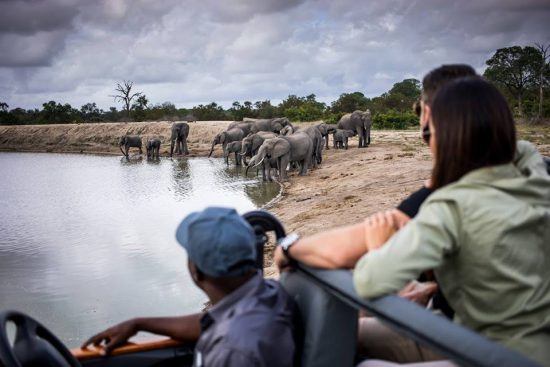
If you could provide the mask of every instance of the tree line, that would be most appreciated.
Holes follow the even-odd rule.
[[[10,109],[7,103],[0,101],[0,124],[35,124],[137,121],[180,120],[241,120],[245,117],[261,118],[286,117],[293,121],[307,121],[324,120],[329,123],[335,123],[344,113],[369,109],[374,113],[373,123],[375,127],[386,128],[404,128],[417,125],[417,119],[412,110],[413,103],[418,100],[421,92],[421,84],[419,80],[411,78],[394,84],[390,90],[377,97],[369,98],[359,91],[341,94],[338,99],[329,104],[318,101],[315,94],[304,96],[290,95],[277,105],[272,104],[270,100],[235,102],[226,110],[215,102],[190,108],[177,108],[172,102],[151,105],[145,93],[136,92],[132,81],[117,83],[113,97],[115,101],[122,103],[122,110],[112,106],[106,111],[97,107],[96,102],[90,102],[77,109],[68,104],[51,101],[44,103],[41,109],[26,109],[18,108]],[[483,75],[497,86],[504,94],[517,117],[541,118],[550,116],[550,98],[544,98],[548,93],[550,82],[549,46],[536,44],[535,46],[515,46],[499,49],[486,62],[487,67]]]

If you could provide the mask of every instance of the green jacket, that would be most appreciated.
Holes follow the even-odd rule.
[[[416,278],[423,270],[434,269],[442,291],[455,311],[455,322],[462,324],[545,365],[550,366],[550,179],[541,156],[533,145],[527,142],[519,142],[514,163],[478,169],[469,173],[456,182],[434,192],[421,207],[418,215],[379,249],[366,254],[358,262],[354,272],[355,289],[361,297],[370,298],[398,291],[409,281]]]

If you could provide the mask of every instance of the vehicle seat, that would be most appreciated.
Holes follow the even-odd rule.
[[[303,339],[298,351],[301,357],[300,366],[304,367],[343,366],[353,366],[355,357],[358,327],[358,311],[334,296],[307,278],[301,272],[282,272],[280,282],[289,295],[294,299],[299,310],[300,322],[298,333]]]

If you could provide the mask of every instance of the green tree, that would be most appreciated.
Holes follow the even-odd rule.
[[[97,122],[102,120],[103,111],[98,108],[95,102],[91,102],[93,103],[88,103],[82,106],[80,111],[83,119],[84,119],[84,121],[92,122],[93,121]]]
[[[538,118],[543,117],[543,92],[545,87],[549,85],[550,79],[550,64],[548,61],[550,57],[550,44],[546,45],[535,43],[535,48],[539,51],[541,58],[539,66],[538,84],[539,90],[539,97]]]
[[[331,112],[338,114],[338,113],[342,114],[352,112],[356,110],[366,110],[368,105],[369,99],[365,97],[363,93],[359,92],[355,92],[351,93],[345,93],[341,94],[337,100],[332,102],[331,107]]]
[[[131,108],[133,112],[133,118],[137,121],[142,121],[146,119],[147,119],[147,112],[148,102],[149,102],[147,98],[144,94],[142,94],[138,96],[138,97],[133,103]]]
[[[43,109],[41,112],[41,119],[42,123],[64,123],[73,122],[78,119],[79,111],[72,108],[70,104],[66,104],[62,105],[54,101],[50,101],[43,104]]]
[[[231,115],[226,114],[222,106],[219,106],[216,102],[212,102],[206,106],[201,104],[192,108],[192,113],[197,119],[201,121],[210,120],[229,120]]]
[[[278,109],[281,114],[293,121],[312,121],[321,119],[325,114],[327,107],[325,103],[317,102],[315,94],[311,94],[302,98],[295,95],[290,95],[278,105]]]
[[[492,57],[486,61],[487,68],[483,74],[488,80],[492,81],[500,87],[505,89],[516,99],[518,108],[518,115],[523,118],[523,99],[527,90],[535,85],[540,68],[541,58],[540,52],[536,48],[529,46],[524,47],[518,46],[509,47],[498,49]]]

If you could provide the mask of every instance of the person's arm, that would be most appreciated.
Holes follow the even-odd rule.
[[[370,298],[396,292],[403,288],[411,279],[415,279],[423,270],[436,268],[443,262],[444,256],[458,250],[458,237],[460,221],[458,210],[453,202],[443,202],[437,201],[424,206],[416,218],[410,222],[383,245],[379,248],[364,255],[358,262],[354,272],[354,285],[359,295],[365,298]]]
[[[291,258],[309,266],[328,269],[353,268],[358,260],[369,250],[369,246],[377,247],[384,243],[395,231],[406,224],[409,220],[408,216],[395,209],[385,212],[380,212],[371,216],[364,221],[356,224],[337,228],[306,237],[301,239],[289,248],[288,252]],[[289,259],[283,254],[282,249],[277,247],[274,254],[274,261],[280,270],[289,264]],[[387,220],[390,226],[384,233],[372,231],[370,227],[373,220],[383,218]]]
[[[162,317],[138,318],[127,320],[93,336],[83,343],[81,348],[84,349],[91,344],[98,347],[104,344],[102,354],[109,354],[113,349],[126,343],[129,339],[140,331],[150,332],[156,334],[167,336],[173,339],[184,341],[196,341],[199,337],[201,329],[200,326],[200,320],[203,314],[198,313],[189,315],[177,317]]]
[[[306,237],[302,238],[289,248],[289,255],[294,259],[304,264],[315,267],[328,269],[347,268],[352,268],[360,257],[366,252],[364,228],[363,222],[356,224],[337,228]],[[281,248],[277,247],[275,251],[274,258],[275,262],[280,270],[288,264],[289,260],[283,253]]]

